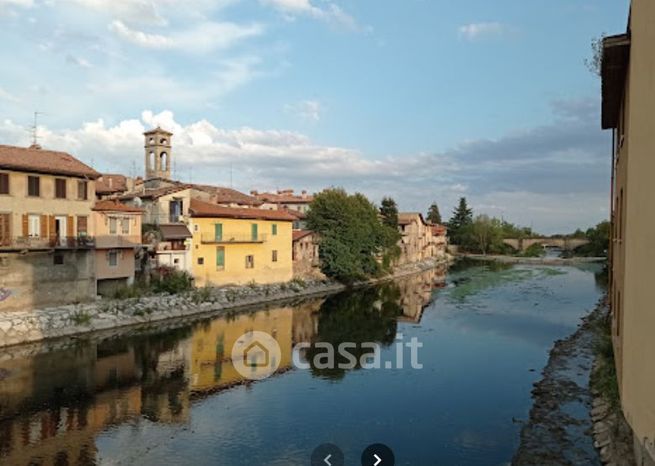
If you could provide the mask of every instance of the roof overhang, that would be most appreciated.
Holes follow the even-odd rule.
[[[610,36],[603,39],[603,48],[601,69],[602,85],[602,112],[601,121],[602,129],[612,129],[617,127],[618,123],[621,104],[624,92],[630,54],[630,37],[627,33],[622,35]]]

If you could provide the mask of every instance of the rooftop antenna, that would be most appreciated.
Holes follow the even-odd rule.
[[[38,111],[34,111],[34,117],[32,129],[32,145],[37,147],[38,143],[38,117],[39,115],[43,115],[43,113]]]
[[[173,162],[172,179],[175,180],[175,177],[177,173],[176,159],[174,159]]]
[[[136,177],[136,163],[133,159],[131,165],[131,171],[130,175],[132,179],[135,179]]]

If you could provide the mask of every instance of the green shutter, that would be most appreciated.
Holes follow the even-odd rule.
[[[216,250],[216,266],[221,268],[225,266],[225,251],[224,247],[218,247]]]
[[[256,224],[252,224],[251,227],[251,233],[252,241],[257,241],[258,239],[258,225]]]
[[[272,224],[272,234],[273,236],[277,235],[277,224]]]
[[[222,224],[218,223],[216,224],[215,225],[215,240],[218,241],[222,241]]]

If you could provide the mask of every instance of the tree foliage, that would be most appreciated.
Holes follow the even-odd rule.
[[[378,275],[384,272],[391,262],[399,253],[397,243],[400,238],[398,231],[380,221],[377,207],[361,194],[348,194],[344,189],[328,189],[315,196],[307,217],[308,228],[318,233],[320,240],[319,254],[323,273],[344,283],[351,283]]]
[[[603,41],[606,34],[602,33],[600,37],[596,37],[591,40],[592,56],[584,61],[585,65],[590,72],[599,77],[601,76],[602,70]]]
[[[395,200],[390,197],[384,197],[381,203],[380,209],[380,213],[384,224],[392,228],[397,229],[398,225],[398,209]]]
[[[465,245],[470,235],[470,227],[473,222],[473,216],[472,209],[469,208],[465,197],[460,198],[458,206],[454,211],[448,224],[449,232],[449,238],[451,243],[457,245]]]
[[[427,221],[433,224],[441,224],[442,222],[442,218],[439,209],[438,204],[434,201],[429,208],[427,214],[426,219],[427,217]]]
[[[609,221],[602,221],[594,227],[588,229],[585,234],[585,238],[589,241],[589,243],[576,249],[575,254],[590,257],[606,257],[609,249],[609,241],[611,225]]]

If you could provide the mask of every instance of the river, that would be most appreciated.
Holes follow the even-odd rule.
[[[49,464],[306,465],[315,447],[329,441],[343,450],[347,464],[358,464],[363,449],[371,443],[384,443],[394,451],[397,465],[500,465],[509,463],[518,445],[521,423],[530,412],[532,384],[539,379],[554,341],[573,333],[581,317],[591,310],[603,292],[599,266],[546,267],[459,262],[449,270],[431,271],[393,283],[206,320],[179,328],[133,332],[103,339],[93,336],[55,345],[47,350],[13,348],[0,357],[0,465]],[[393,360],[400,336],[406,342],[415,337],[423,346],[417,351],[421,369],[411,367],[407,351],[402,369],[352,369],[294,368],[291,353],[297,342],[380,342],[382,361]],[[240,335],[252,329],[273,334],[281,349],[280,369],[271,378],[246,384],[229,360],[230,348]],[[303,360],[311,360],[312,348],[301,353]]]

